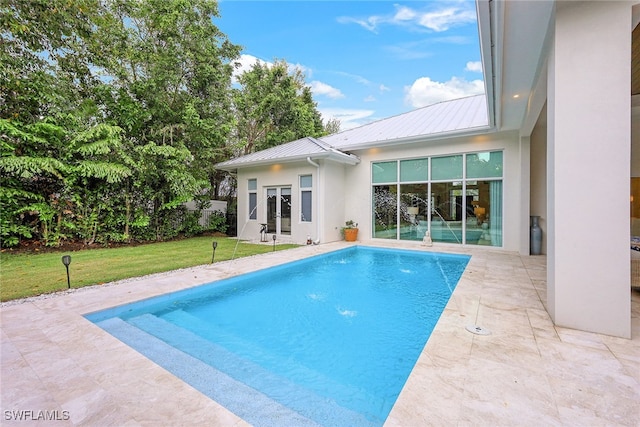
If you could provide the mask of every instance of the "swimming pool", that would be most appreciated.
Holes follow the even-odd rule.
[[[254,425],[379,425],[383,424],[469,260],[468,256],[361,247],[357,246],[304,260],[91,314],[87,318]]]

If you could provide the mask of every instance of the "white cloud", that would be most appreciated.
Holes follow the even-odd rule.
[[[354,23],[361,26],[367,30],[375,32],[378,24],[382,18],[378,16],[371,16],[367,18],[362,19],[351,17],[342,16],[337,18],[338,23]]]
[[[340,90],[322,82],[318,81],[312,81],[309,85],[314,95],[323,95],[333,99],[344,98],[345,96]]]
[[[376,100],[376,98],[372,95],[371,95],[367,96],[367,97],[363,99],[363,102],[375,102]]]
[[[374,113],[374,110],[341,109],[337,108],[338,109],[319,109],[325,123],[331,119],[336,119],[340,121],[341,125],[341,130],[345,130],[360,126],[371,121],[371,117]]]
[[[476,13],[469,9],[464,9],[452,7],[422,14],[418,20],[419,25],[420,25],[434,31],[439,32],[447,31],[450,27],[476,22]]]
[[[416,14],[416,12],[410,8],[409,7],[396,5],[397,10],[393,18],[394,21],[409,21],[415,18]]]
[[[250,71],[253,66],[258,63],[269,66],[273,65],[273,63],[266,61],[251,55],[242,54],[239,60],[235,61],[238,65],[239,63],[239,67],[234,70],[232,82],[235,83],[237,82],[237,77],[245,72]]]
[[[248,54],[242,54],[239,60],[235,61],[239,65],[234,71],[232,77],[232,83],[237,83],[237,77],[245,72],[250,71],[253,66],[257,63],[271,67],[273,63]],[[301,64],[288,64],[288,68],[290,73],[297,69],[305,74],[305,76],[310,77],[312,73],[311,69]]]
[[[379,89],[380,93],[390,91],[391,89],[383,84],[380,84]]]
[[[341,71],[336,71],[335,74],[336,74],[347,77],[355,81],[360,84],[365,85],[370,85],[373,83],[371,82],[365,78],[359,75],[345,72]]]
[[[411,26],[437,32],[442,32],[446,31],[452,27],[476,22],[476,13],[474,9],[470,7],[448,7],[426,12],[416,10],[406,6],[394,5],[396,9],[395,13],[391,13],[383,16],[378,15],[374,15],[364,18],[360,18],[343,16],[336,19],[340,23],[355,23],[372,32],[377,33],[379,26],[385,24],[392,25]]]
[[[482,73],[483,72],[482,63],[481,61],[470,61],[466,63],[465,71],[469,71]]]
[[[429,77],[423,77],[418,79],[410,86],[405,87],[405,102],[413,107],[417,108],[448,100],[460,98],[484,93],[484,82],[481,80],[468,81],[462,78],[452,77],[448,82],[439,82],[431,80]]]

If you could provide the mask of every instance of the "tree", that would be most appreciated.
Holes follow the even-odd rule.
[[[236,136],[239,149],[245,154],[261,150],[308,136],[320,136],[325,132],[321,117],[312,98],[311,90],[304,82],[304,75],[298,68],[292,68],[284,61],[276,61],[271,65],[257,63],[248,71],[238,77],[238,82],[242,87],[233,90],[233,98],[237,121]]]
[[[219,179],[212,165],[228,157],[226,143],[234,121],[229,91],[234,59],[240,52],[211,21],[218,15],[217,2],[209,0],[29,0],[0,6],[0,128],[2,186],[0,190],[2,246],[16,244],[20,238],[39,237],[54,245],[66,237],[80,237],[87,243],[99,240],[127,240],[131,237],[161,239],[179,232],[176,221],[182,214],[181,203],[198,196]]]
[[[328,135],[340,132],[341,128],[341,124],[340,120],[335,118],[332,118],[328,120],[324,126],[324,133]]]
[[[143,198],[148,198],[156,239],[161,239],[173,231],[172,221],[175,211],[181,204],[197,196],[217,180],[213,164],[224,159],[226,141],[231,130],[233,118],[231,111],[229,93],[233,68],[231,62],[239,53],[239,47],[231,44],[210,19],[218,15],[216,2],[207,0],[155,0],[144,2],[121,0],[112,4],[117,21],[103,39],[102,45],[110,45],[113,52],[111,56],[122,60],[101,64],[112,78],[101,90],[103,102],[109,106],[107,117],[110,122],[124,129],[125,137],[131,141],[140,170],[137,177]]]

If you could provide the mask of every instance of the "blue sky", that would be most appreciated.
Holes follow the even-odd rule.
[[[241,70],[246,70],[257,60],[269,63],[279,58],[302,69],[324,119],[339,118],[343,130],[438,102],[485,92],[481,67],[475,6],[474,0],[392,1],[259,1],[223,0],[219,3],[220,17],[213,21],[231,41],[242,46]]]

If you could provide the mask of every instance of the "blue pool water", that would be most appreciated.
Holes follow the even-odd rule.
[[[89,319],[254,425],[379,425],[383,424],[468,262],[468,256],[360,247],[354,247],[335,252],[88,315]]]

